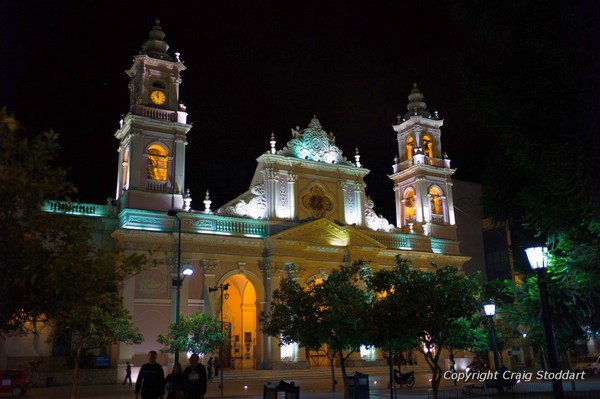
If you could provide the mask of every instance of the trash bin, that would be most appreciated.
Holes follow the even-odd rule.
[[[53,377],[47,377],[46,380],[46,387],[49,387],[53,385]]]
[[[299,399],[299,387],[295,385],[293,381],[288,382],[281,380],[278,384],[274,384],[270,383],[264,385],[264,390],[263,399],[278,399],[278,392],[284,392],[285,394],[284,399]]]
[[[368,375],[359,372],[355,372],[348,376],[347,375],[347,380],[348,398],[353,399],[369,399],[369,386]]]

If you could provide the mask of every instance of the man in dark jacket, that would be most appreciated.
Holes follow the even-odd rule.
[[[149,351],[149,361],[142,366],[137,377],[135,389],[135,398],[138,399],[138,395],[141,391],[141,399],[164,399],[164,394],[165,380],[163,367],[156,362],[157,356],[157,351]]]
[[[183,371],[183,379],[185,398],[188,399],[203,399],[207,389],[207,374],[206,367],[200,363],[198,354],[192,354],[189,359],[190,365]]]

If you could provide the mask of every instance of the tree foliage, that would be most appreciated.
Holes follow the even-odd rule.
[[[461,343],[464,348],[480,345],[479,336],[473,330],[469,336],[468,331],[480,328],[470,323],[473,317],[481,308],[480,295],[481,289],[477,274],[466,276],[455,267],[449,266],[429,271],[415,270],[405,261],[398,257],[396,267],[392,270],[377,270],[368,284],[374,295],[374,313],[382,317],[388,316],[384,320],[396,329],[396,334],[388,327],[384,327],[386,335],[400,343],[408,343],[412,340],[421,343],[414,348],[422,353],[432,372],[432,388],[436,398],[443,373],[440,365],[442,349],[451,349],[456,345],[458,333],[463,338],[468,338],[474,341]]]
[[[324,281],[311,281],[304,287],[292,279],[283,279],[278,289],[274,291],[269,311],[260,314],[261,330],[270,335],[279,337],[283,344],[295,342],[308,349],[317,350],[325,345],[328,350],[336,354],[340,363],[344,384],[346,384],[346,359],[354,350],[367,341],[366,334],[369,296],[361,285],[364,262],[357,262],[349,266],[342,266],[331,272]]]
[[[173,323],[169,324],[169,331],[166,335],[160,334],[156,340],[167,347],[162,351],[171,353],[177,350],[204,354],[213,352],[220,348],[225,344],[228,334],[227,330],[221,329],[221,325],[220,321],[208,314],[201,312],[193,313],[187,320],[184,316],[180,317],[179,324]]]
[[[58,135],[51,131],[33,137],[25,131],[14,117],[2,109],[0,115],[0,266],[3,275],[0,281],[0,334],[17,334],[29,332],[36,325],[35,321],[43,315],[52,301],[38,294],[39,280],[51,267],[48,256],[52,251],[46,243],[46,237],[59,235],[65,223],[42,213],[41,208],[44,202],[51,199],[61,199],[74,192],[74,187],[66,181],[66,171],[51,166],[52,162],[57,156],[59,148],[57,143]]]
[[[53,334],[69,333],[75,344],[75,365],[72,396],[76,398],[80,355],[87,349],[102,347],[116,341],[135,343],[142,341],[141,333],[133,327],[130,314],[124,307],[119,295],[120,283],[146,266],[146,255],[134,254],[125,256],[122,252],[104,248],[96,249],[90,233],[90,222],[84,218],[42,212],[42,205],[49,200],[66,200],[77,191],[67,180],[65,171],[52,165],[59,153],[56,133],[49,132],[34,136],[25,131],[11,115],[2,109],[0,130],[0,268],[2,275],[0,282],[0,334],[26,334],[46,325],[52,325]]]

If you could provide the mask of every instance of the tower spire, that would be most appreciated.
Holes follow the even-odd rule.
[[[152,28],[149,33],[149,37],[142,46],[143,53],[153,58],[169,61],[175,61],[167,52],[169,46],[164,40],[165,34],[160,25],[160,20],[156,18],[155,24]]]
[[[423,100],[424,96],[421,92],[417,86],[417,83],[413,83],[413,87],[409,96],[408,95],[409,102],[407,106],[408,111],[405,115],[405,119],[409,119],[411,115],[412,116],[420,115],[425,117],[429,117],[430,113],[427,109],[426,104]]]

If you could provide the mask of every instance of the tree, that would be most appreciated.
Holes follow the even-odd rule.
[[[56,159],[59,147],[57,143],[58,135],[51,131],[34,137],[23,129],[17,120],[3,108],[0,112],[0,268],[2,275],[0,282],[0,335],[26,333],[35,330],[38,320],[43,319],[49,300],[38,295],[38,276],[47,272],[50,267],[46,262],[46,256],[50,251],[45,245],[45,237],[59,234],[62,229],[66,227],[64,221],[57,222],[57,218],[46,217],[41,210],[44,202],[51,199],[65,199],[76,190],[66,179],[66,171],[52,166],[52,162]]]
[[[160,334],[156,340],[167,347],[162,351],[172,353],[176,350],[180,350],[189,352],[206,354],[214,351],[222,347],[225,343],[228,336],[228,331],[221,329],[221,322],[210,315],[202,312],[193,313],[188,319],[182,316],[178,325],[174,323],[169,324],[169,331],[166,335]]]
[[[128,310],[124,306],[119,294],[120,283],[146,266],[146,256],[138,254],[125,255],[121,252],[104,249],[96,249],[89,233],[89,227],[86,221],[64,216],[54,216],[57,224],[65,223],[69,228],[45,237],[46,257],[46,268],[36,262],[30,269],[34,273],[35,295],[41,303],[45,298],[44,315],[53,329],[53,335],[68,331],[75,343],[73,388],[71,398],[76,398],[79,379],[80,360],[83,353],[94,348],[103,348],[113,342],[140,343],[143,339],[139,330],[132,325],[132,320]],[[40,259],[37,255],[31,259]]]
[[[0,226],[0,263],[3,276],[0,280],[0,334],[28,334],[51,324],[54,335],[67,332],[75,344],[72,398],[77,396],[80,359],[83,352],[93,348],[104,347],[115,341],[138,343],[142,340],[141,334],[132,326],[131,317],[120,300],[119,291],[121,282],[145,268],[147,256],[139,254],[127,255],[109,248],[96,248],[91,236],[89,221],[79,217],[42,212],[42,204],[51,199],[69,199],[68,195],[77,191],[66,179],[66,172],[52,165],[58,154],[57,135],[51,132],[29,138],[13,117],[2,110],[0,129]]]
[[[415,348],[422,353],[432,372],[432,385],[434,398],[438,398],[438,390],[443,373],[440,364],[441,349],[451,349],[451,345],[457,345],[451,338],[456,334],[462,320],[470,320],[481,308],[480,298],[481,287],[478,282],[478,274],[467,276],[454,267],[448,266],[431,271],[413,270],[407,262],[398,257],[396,261],[397,265],[393,270],[380,270],[374,273],[373,282],[369,284],[376,296],[381,298],[374,306],[384,306],[389,315],[389,320],[397,326],[402,341],[413,339],[421,343]],[[477,344],[475,340],[471,343],[464,343],[466,347]]]
[[[360,286],[362,279],[364,262],[356,262],[349,266],[342,266],[331,272],[324,281],[310,281],[305,288],[292,279],[283,279],[278,289],[274,291],[269,312],[260,313],[260,321],[262,330],[269,335],[278,336],[283,344],[295,343],[309,350],[317,350],[325,344],[330,352],[336,355],[340,363],[344,385],[347,381],[346,360],[351,353],[366,342],[366,325],[368,309],[368,293]],[[332,372],[332,390],[335,390],[334,359],[330,357],[330,364]],[[344,395],[347,396],[347,388]]]
[[[509,223],[513,232],[524,228],[527,236],[520,240],[513,234],[513,249],[517,269],[531,273],[520,249],[530,245],[533,237],[546,244],[556,261],[549,286],[567,287],[578,301],[566,300],[573,309],[562,309],[566,327],[588,328],[595,332],[600,331],[598,326],[600,280],[600,168],[596,160],[600,147],[600,116],[595,108],[599,98],[597,70],[599,66],[598,51],[588,49],[599,33],[594,20],[599,4],[557,2],[552,8],[542,0],[487,4],[465,0],[455,7],[457,17],[473,41],[468,51],[486,53],[487,57],[469,57],[469,64],[463,67],[468,107],[479,120],[481,130],[496,138],[497,144],[491,146],[483,178],[483,201],[485,215],[500,223]],[[565,297],[559,292],[551,292],[550,299],[556,293],[556,306]],[[586,314],[583,321],[578,314],[584,306]],[[524,288],[536,289],[534,284],[524,284]]]

